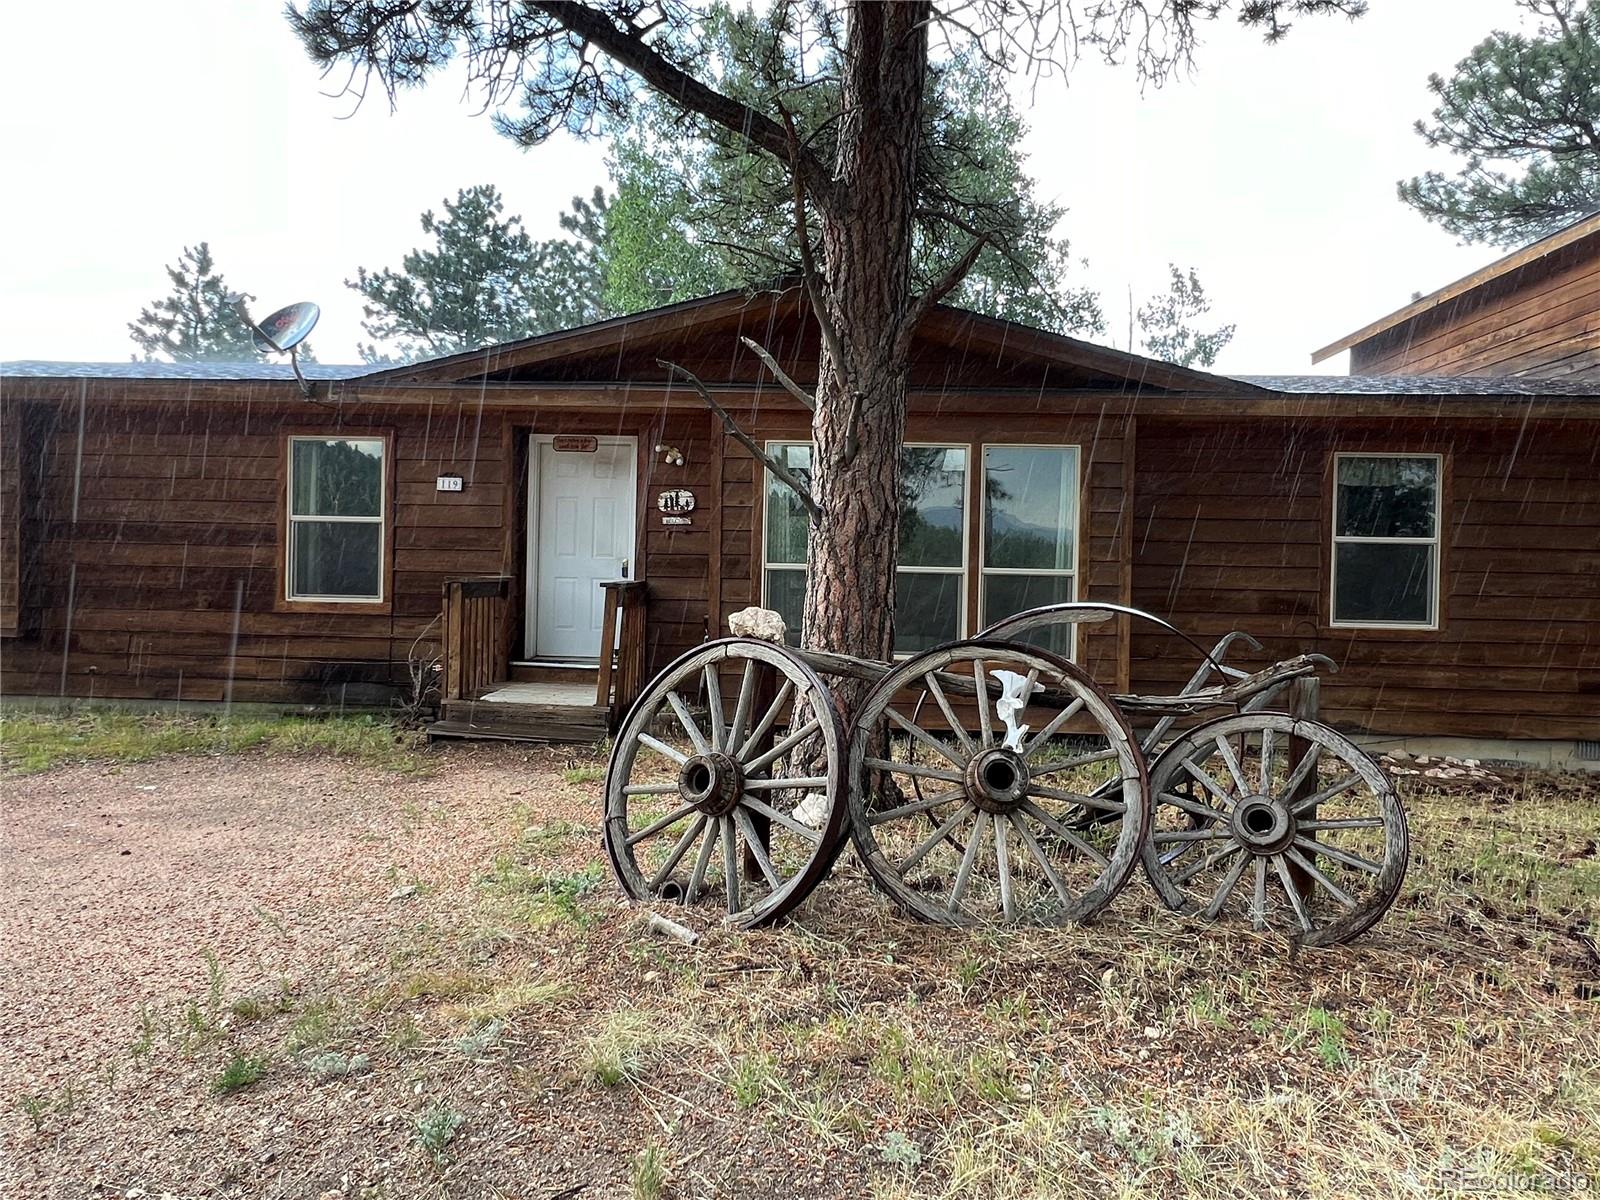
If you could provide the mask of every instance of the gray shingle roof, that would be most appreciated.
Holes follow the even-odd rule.
[[[1600,379],[1541,378],[1533,377],[1419,376],[1395,375],[1371,376],[1332,375],[1238,375],[1229,377],[1271,391],[1294,394],[1414,396],[1600,396]]]
[[[252,361],[248,362],[110,362],[88,363],[41,360],[21,360],[0,363],[0,377],[201,381],[275,381],[294,380],[293,370],[287,362]],[[368,365],[344,365],[303,363],[300,368],[308,380],[345,380],[371,373],[375,368]]]

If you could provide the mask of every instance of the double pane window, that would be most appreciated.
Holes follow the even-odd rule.
[[[344,602],[382,602],[385,523],[385,442],[381,439],[334,439],[295,437],[289,440],[289,495],[287,569],[287,599]]]
[[[1440,458],[1432,455],[1340,455],[1336,457],[1335,476],[1331,616],[1334,625],[1414,627],[1433,628],[1438,624],[1438,590],[1440,511],[1439,490]]]

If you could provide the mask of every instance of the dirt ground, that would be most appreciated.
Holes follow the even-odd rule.
[[[1599,796],[1583,785],[1550,780],[1409,796],[1416,855],[1405,895],[1386,921],[1357,945],[1290,958],[1276,940],[1159,913],[1137,877],[1106,919],[1089,928],[1013,935],[924,929],[887,910],[849,857],[797,918],[770,932],[713,932],[695,948],[651,937],[618,898],[598,846],[599,758],[587,753],[467,745],[430,754],[421,774],[271,752],[69,767],[0,780],[0,1197],[643,1197],[1223,1195],[1475,1195],[1533,1180],[1600,1189]]]

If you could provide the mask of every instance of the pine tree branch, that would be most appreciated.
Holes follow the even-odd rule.
[[[536,0],[529,6],[545,14],[583,42],[592,45],[634,73],[680,108],[699,114],[788,164],[798,180],[803,178],[814,194],[825,199],[831,195],[831,179],[823,162],[801,148],[785,128],[765,114],[710,87],[670,61],[644,40],[648,30],[629,22],[620,26],[605,14],[578,0]]]
[[[786,466],[769,454],[736,424],[732,417],[717,401],[697,376],[682,366],[664,359],[657,359],[657,364],[673,375],[680,377],[694,389],[703,401],[722,421],[726,432],[741,444],[781,482],[791,489],[801,502],[813,523],[820,521],[820,509],[807,486]]]
[[[812,412],[816,412],[816,402],[814,397],[798,385],[778,364],[772,355],[763,347],[748,336],[742,336],[740,340],[762,361],[780,384],[796,399]]]
[[[985,231],[977,236],[958,260],[913,301],[906,314],[899,334],[903,342],[907,345],[925,316],[939,301],[959,284],[971,270],[981,253],[991,242],[991,235]]]

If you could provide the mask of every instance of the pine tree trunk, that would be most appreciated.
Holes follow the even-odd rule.
[[[904,437],[908,359],[903,327],[911,306],[912,207],[927,59],[926,0],[891,3],[857,0],[849,9],[835,196],[822,213],[823,269],[826,277],[825,306],[840,337],[843,361],[836,361],[825,343],[819,364],[813,485],[821,516],[811,529],[804,628],[808,647],[887,661],[892,650],[898,524],[899,448]],[[840,680],[835,692],[848,721],[866,689]],[[850,421],[856,413],[852,454]]]

